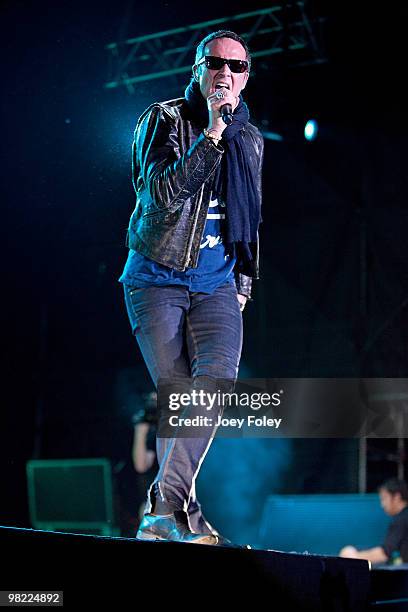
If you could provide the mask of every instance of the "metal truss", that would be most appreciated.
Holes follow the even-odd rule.
[[[285,54],[289,61],[295,65],[321,63],[327,61],[322,48],[322,27],[325,21],[325,17],[309,15],[306,1],[295,1],[291,2],[283,0],[267,8],[216,19],[111,43],[105,46],[109,56],[108,78],[104,88],[109,89],[125,86],[130,94],[135,92],[135,85],[144,81],[159,79],[184,77],[190,72],[196,47],[202,38],[216,29],[237,29],[250,47],[252,58],[264,58],[278,54]]]

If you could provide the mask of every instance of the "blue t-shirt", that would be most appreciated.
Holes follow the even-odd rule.
[[[215,199],[210,201],[206,222],[201,242],[197,268],[188,268],[183,273],[158,263],[134,250],[130,249],[123,273],[119,279],[122,283],[136,287],[175,285],[186,285],[191,292],[200,292],[212,294],[218,286],[228,283],[235,284],[235,280],[233,270],[236,260],[225,252],[223,239],[225,224],[225,204]]]

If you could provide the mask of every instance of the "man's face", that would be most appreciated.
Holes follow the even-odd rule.
[[[215,93],[217,83],[225,83],[234,96],[238,98],[245,86],[249,75],[248,71],[241,73],[232,73],[227,63],[219,70],[214,70],[208,69],[204,62],[198,66],[194,65],[193,68],[194,73],[199,79],[201,93],[206,100],[210,94]],[[211,41],[205,46],[204,55],[215,56],[230,59],[246,60],[246,53],[244,48],[239,42],[229,38],[220,38]]]
[[[379,489],[380,502],[383,509],[387,514],[392,516],[399,513],[400,509],[401,497],[400,493],[391,494],[387,489]]]

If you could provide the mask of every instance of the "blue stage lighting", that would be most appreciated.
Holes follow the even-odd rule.
[[[316,121],[314,120],[308,120],[305,125],[304,132],[304,136],[306,140],[311,141],[315,140],[317,136],[318,130],[318,125]]]

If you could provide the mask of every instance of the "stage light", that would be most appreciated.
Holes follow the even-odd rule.
[[[284,139],[282,135],[278,133],[274,132],[266,131],[262,131],[262,134],[265,139],[277,141],[283,141]]]
[[[317,121],[316,121],[312,119],[306,122],[304,129],[304,136],[306,140],[311,141],[315,140],[317,136],[318,130],[318,126]]]

